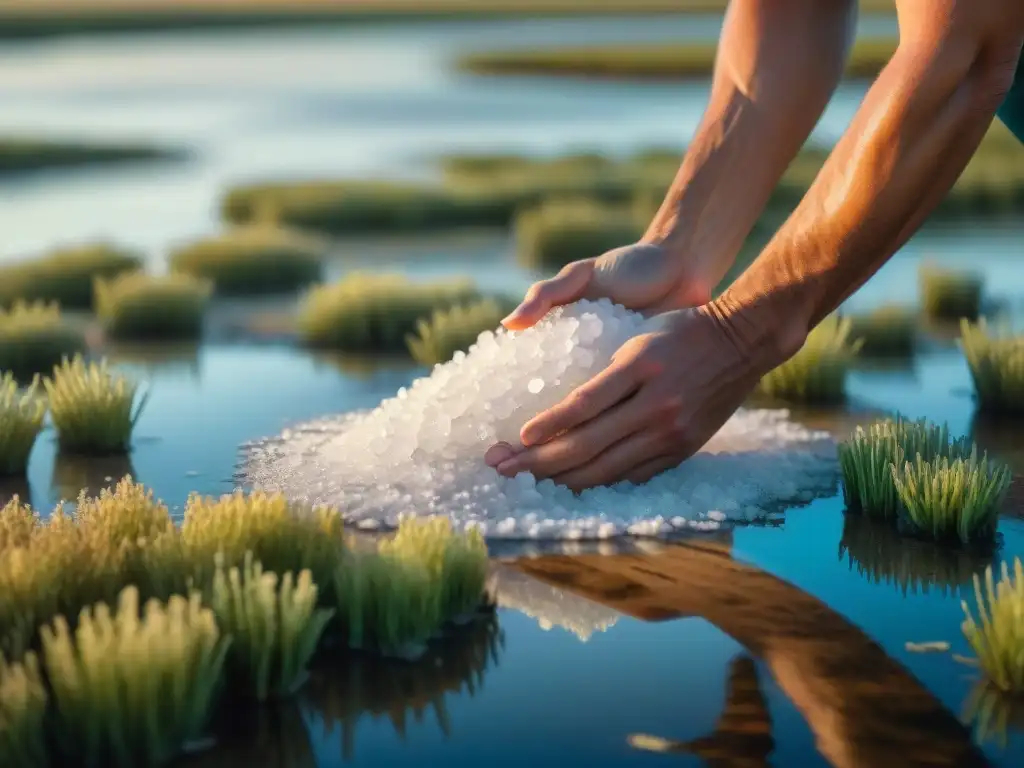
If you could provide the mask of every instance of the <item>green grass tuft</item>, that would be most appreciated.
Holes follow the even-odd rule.
[[[307,666],[334,611],[316,608],[318,593],[309,570],[302,570],[297,577],[290,571],[281,576],[264,570],[248,551],[243,566],[224,569],[224,556],[218,556],[210,603],[219,626],[233,638],[227,661],[228,673],[234,681],[246,687],[254,699],[260,702],[293,695],[307,678]]]
[[[382,274],[351,274],[339,282],[314,288],[307,296],[300,310],[297,324],[301,338],[308,346],[353,353],[394,354],[407,353],[406,337],[415,332],[419,321],[429,319],[433,312],[478,299],[480,295],[471,281],[458,279],[429,283],[415,283],[400,275]]]
[[[187,274],[211,283],[216,293],[222,295],[257,295],[287,293],[297,291],[321,280],[323,269],[322,262],[327,250],[326,244],[308,235],[274,226],[248,226],[234,229],[217,236],[197,241],[179,248],[171,253],[169,260],[171,271]]]
[[[803,347],[791,358],[764,376],[759,383],[759,390],[770,398],[791,402],[820,405],[836,404],[845,401],[847,373],[860,348],[859,341],[850,342],[851,324],[848,319],[831,316],[824,321],[809,334]]]
[[[93,281],[97,278],[108,278],[141,269],[143,264],[141,255],[134,251],[111,243],[98,242],[55,249],[37,258],[0,267],[0,306],[8,307],[18,301],[33,302],[57,302],[63,310],[88,310],[93,308]]]
[[[978,616],[976,621],[966,601],[962,602],[965,618],[961,628],[976,656],[981,670],[992,684],[1001,691],[1016,694],[1024,692],[1024,619],[1024,567],[1018,557],[1014,559],[1014,577],[1010,575],[1007,563],[1002,563],[1002,578],[995,584],[991,567],[986,570],[984,594],[981,579],[975,576],[975,588]]]
[[[978,273],[968,270],[948,269],[929,264],[923,264],[919,270],[919,289],[924,310],[927,316],[935,320],[975,320],[980,316],[984,278]]]
[[[866,429],[858,427],[851,438],[839,445],[839,459],[843,482],[844,500],[848,510],[881,519],[895,519],[902,509],[893,474],[893,467],[918,456],[927,462],[942,457],[954,459],[971,455],[970,443],[965,439],[951,440],[948,427],[930,424],[927,420],[910,421],[899,416],[874,423]]]
[[[966,320],[961,322],[961,344],[969,367],[980,411],[996,415],[1024,416],[1024,336],[990,333],[986,321],[982,319],[976,324],[971,326]]]
[[[120,594],[115,612],[104,603],[83,611],[73,633],[64,617],[58,617],[42,633],[44,665],[54,694],[60,740],[54,747],[85,766],[129,768],[140,765],[163,765],[178,755],[185,744],[202,736],[212,710],[230,640],[223,638],[211,610],[202,606],[197,592],[187,599],[175,595],[166,605],[152,600],[141,607],[138,589],[129,585]]]
[[[570,262],[599,255],[614,248],[634,243],[642,237],[646,229],[646,222],[633,207],[601,205],[590,201],[571,201],[555,200],[522,212],[516,217],[515,230],[518,257],[523,264],[534,269],[548,271],[560,269]]]
[[[1007,466],[990,460],[984,454],[980,459],[975,448],[968,457],[949,458],[941,455],[928,461],[919,456],[914,460],[895,464],[891,469],[896,490],[908,520],[916,531],[937,541],[958,540],[963,544],[994,538],[1001,506],[1011,484],[1011,473]]]
[[[0,309],[0,372],[10,372],[18,381],[27,382],[37,375],[49,373],[64,357],[71,357],[86,351],[87,345],[83,330],[65,318],[55,303],[46,304],[41,302],[29,304],[17,302],[7,311]]]
[[[0,476],[23,476],[26,472],[30,453],[42,428],[46,410],[45,400],[40,396],[40,386],[38,380],[34,380],[25,391],[21,390],[12,374],[7,373],[0,377]]]
[[[238,224],[259,223],[287,226],[335,235],[344,235],[439,230],[471,226],[504,226],[509,220],[515,206],[506,197],[479,190],[471,193],[429,185],[398,182],[354,180],[300,181],[248,185],[231,190],[221,205],[224,220]]]
[[[489,298],[472,303],[457,305],[449,309],[435,310],[429,320],[420,319],[417,323],[417,333],[406,337],[407,346],[413,359],[421,365],[430,366],[447,362],[460,352],[465,353],[477,340],[481,334],[492,331],[498,327],[501,321],[514,307],[515,303]]]
[[[47,765],[46,711],[48,698],[36,655],[29,653],[20,662],[8,663],[0,653],[0,763],[11,768],[33,768]]]
[[[49,402],[50,413],[61,449],[70,453],[81,453],[103,455],[129,452],[135,426],[146,404],[148,394],[144,394],[136,403],[138,384],[127,377],[113,371],[105,361],[86,363],[80,355],[71,360],[64,360],[44,382]]]
[[[0,176],[52,169],[65,169],[86,166],[111,165],[147,161],[182,159],[185,153],[165,148],[140,144],[91,143],[15,137],[0,138]]]
[[[861,356],[877,358],[911,357],[915,352],[918,328],[918,314],[913,309],[896,305],[885,305],[869,313],[849,315],[850,325],[850,338],[861,343]]]
[[[163,276],[152,276],[141,273],[126,273],[109,280],[96,279],[95,298],[96,311],[109,338],[120,340],[191,340],[201,337],[205,312],[212,292],[212,283],[186,274],[174,274]]]

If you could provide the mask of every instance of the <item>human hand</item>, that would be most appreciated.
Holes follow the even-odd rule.
[[[783,347],[768,340],[769,325],[735,318],[712,302],[701,307],[662,314],[655,330],[633,338],[618,350],[607,368],[555,406],[530,420],[521,430],[522,451],[501,442],[487,450],[485,461],[506,477],[529,471],[539,480],[549,478],[576,491],[626,480],[639,484],[679,464],[702,447],[715,434],[752,391],[763,374],[795,352],[799,344]]]
[[[532,326],[553,308],[585,298],[593,300],[607,298],[630,309],[652,314],[700,305],[710,300],[711,293],[721,276],[692,260],[684,260],[663,245],[642,242],[611,250],[600,256],[569,263],[554,277],[534,284],[527,292],[523,301],[502,323],[511,330],[521,330]]]

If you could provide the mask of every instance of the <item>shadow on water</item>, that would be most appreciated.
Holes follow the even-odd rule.
[[[719,546],[674,545],[657,554],[602,556],[549,556],[517,561],[515,567],[528,574],[645,621],[700,615],[736,640],[768,666],[777,684],[800,712],[813,732],[818,751],[836,768],[859,768],[876,765],[985,767],[990,762],[972,743],[970,731],[911,674],[862,631],[814,597],[767,573],[737,561]]]
[[[97,496],[105,489],[113,489],[121,479],[128,475],[135,477],[136,471],[130,455],[94,457],[87,457],[65,454],[58,451],[54,460],[51,487],[52,499],[54,503],[61,501],[75,501],[82,492],[91,497]]]

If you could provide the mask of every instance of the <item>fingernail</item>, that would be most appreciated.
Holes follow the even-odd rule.
[[[504,318],[500,321],[502,325],[506,325],[510,322],[514,322],[519,316],[521,312],[521,308],[518,307],[510,313]]]
[[[484,459],[486,464],[491,467],[496,467],[509,459],[514,455],[515,451],[509,444],[502,442],[494,445],[489,448],[485,454]]]

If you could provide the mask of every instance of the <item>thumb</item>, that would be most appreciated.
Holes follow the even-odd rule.
[[[552,308],[577,301],[584,296],[594,271],[594,259],[588,259],[567,264],[555,277],[533,284],[527,292],[524,299],[515,310],[502,320],[502,324],[510,330],[521,330],[531,327],[546,315]]]

